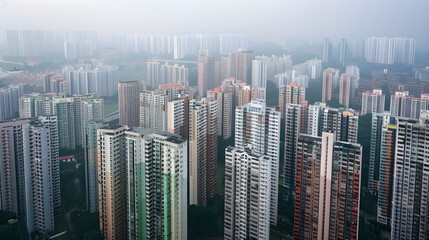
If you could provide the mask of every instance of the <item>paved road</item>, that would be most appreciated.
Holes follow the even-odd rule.
[[[15,64],[23,66],[24,64],[19,62],[15,62],[7,61],[3,60],[3,57],[7,54],[3,54],[0,58],[0,62],[4,63]]]
[[[109,122],[114,120],[119,119],[119,110],[116,110],[116,111],[104,116],[104,121]]]

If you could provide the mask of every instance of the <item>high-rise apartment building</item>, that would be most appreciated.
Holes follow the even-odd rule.
[[[160,79],[162,84],[174,83],[179,84],[184,86],[188,86],[189,84],[189,70],[187,67],[186,69],[184,65],[179,66],[178,64],[170,65],[166,62],[163,66],[162,64],[160,68],[161,71],[161,75]]]
[[[59,155],[59,142],[58,121],[58,117],[54,115],[48,116],[40,116],[37,118],[44,126],[48,128],[50,133],[49,138],[51,161],[52,187],[52,196],[54,208],[59,209],[61,206],[61,197],[60,168],[58,159]]]
[[[187,162],[187,141],[179,136],[165,132],[151,133],[150,129],[137,128],[125,132],[125,140],[127,172],[126,178],[127,182],[127,213],[128,239],[172,239],[181,240],[187,239],[187,189],[188,185]]]
[[[125,35],[117,35],[114,40],[115,46],[118,49],[122,52],[128,54],[134,54],[145,53],[151,55],[171,55],[175,59],[180,59],[189,56],[196,56],[199,50],[208,50],[210,54],[219,54],[223,55],[241,49],[247,49],[247,36],[243,34],[195,34],[173,35],[134,34],[127,34]]]
[[[189,141],[189,121],[190,113],[189,115],[190,107],[190,101],[194,99],[194,95],[186,95],[179,99],[172,101],[168,102],[167,114],[168,118],[167,125],[168,123],[168,132],[179,135]],[[188,145],[189,147],[189,142]]]
[[[350,109],[338,108],[334,108],[328,107],[323,103],[316,103],[309,106],[308,109],[307,134],[314,136],[321,136],[322,132],[327,132],[334,133],[335,137],[335,141],[342,141],[346,142],[357,143],[358,125],[359,116],[354,110]]]
[[[209,99],[213,99],[217,100],[218,104],[218,134],[224,138],[222,139],[227,139],[231,137],[233,128],[234,97],[234,93],[226,91],[220,91],[220,88],[216,88],[213,90],[207,90],[207,96]]]
[[[371,37],[367,39],[365,47],[365,58],[367,62],[383,64],[393,64],[397,63],[404,64],[413,64],[415,57],[415,38],[385,37]]]
[[[119,68],[115,66],[101,64],[94,61],[91,63],[84,63],[76,65],[65,66],[62,70],[62,73],[65,80],[69,82],[69,88],[66,93],[82,95],[94,94],[94,93],[98,94],[102,96],[114,96],[117,92],[117,85],[119,81]],[[51,84],[51,92],[61,92],[65,91],[60,88],[56,91]],[[51,79],[51,83],[54,84],[52,81]]]
[[[74,106],[72,98],[64,98],[60,97],[55,99],[53,105],[54,103],[54,111],[58,118],[58,125],[59,147],[64,148],[74,150],[77,144],[77,137],[76,139],[77,131],[75,123],[74,125],[75,115]]]
[[[185,99],[181,98],[183,99],[174,100],[167,103],[167,118],[168,118],[167,122],[167,126],[168,132],[178,135],[179,135],[185,138],[186,135],[184,134],[185,128]]]
[[[162,92],[163,94],[168,95],[171,100],[175,100],[187,95],[197,95],[198,91],[198,87],[196,86],[184,86],[179,84],[173,83],[167,83],[169,84],[160,85],[158,86],[158,90]],[[144,90],[146,89],[141,89]]]
[[[216,196],[217,192],[217,172],[218,150],[218,118],[218,104],[217,100],[206,98],[201,99],[202,103],[207,105],[207,130],[206,165],[206,196],[208,200],[212,199]]]
[[[223,136],[224,140],[230,137],[234,128],[233,122],[235,117],[235,106],[242,106],[250,103],[252,99],[265,99],[265,88],[260,88],[255,86],[247,85],[241,81],[233,79],[225,79],[219,87],[207,91],[207,97],[211,99],[218,99],[218,114],[219,134]]]
[[[339,61],[342,66],[345,66],[347,63],[347,57],[348,47],[347,40],[342,38],[340,44]]]
[[[323,129],[324,113],[327,106],[325,103],[317,102],[316,103],[308,106],[307,122],[307,129],[306,133],[309,135],[314,136],[321,136]]]
[[[265,88],[261,88],[256,86],[248,85],[242,81],[231,78],[232,79],[225,79],[222,83],[219,89],[223,92],[233,93],[234,95],[234,107],[237,106],[242,106],[247,104],[251,102],[251,100],[256,99],[265,99],[266,97],[266,90]]]
[[[383,224],[390,224],[391,220],[392,206],[393,187],[394,169],[395,160],[396,142],[397,128],[396,124],[388,124],[383,126],[381,140],[379,172],[378,190],[377,213],[377,221]]]
[[[252,85],[257,86],[262,88],[266,88],[268,76],[267,73],[268,67],[268,63],[266,60],[257,58],[258,59],[253,60],[252,63]]]
[[[1,188],[0,195],[0,199],[1,209],[13,212],[17,215],[20,222],[25,226],[24,229],[30,233],[34,231],[38,231],[42,233],[47,233],[54,230],[54,208],[60,206],[60,185],[58,158],[58,153],[56,116],[42,117],[0,123],[0,149],[2,153],[0,173],[1,173],[0,184]]]
[[[220,57],[219,66],[219,74],[218,72],[219,78],[219,82],[223,82],[222,81],[231,77],[230,72],[231,58],[229,57]]]
[[[428,231],[427,231],[429,223],[427,216],[428,185],[429,171],[425,166],[429,157],[429,153],[427,150],[429,147],[429,112],[423,112],[418,120],[414,119],[398,118],[396,133],[396,145],[394,161],[393,184],[392,210],[391,223],[391,239],[428,239]]]
[[[279,104],[280,110],[282,114],[282,118],[286,117],[285,116],[286,106],[288,104],[301,104],[301,102],[305,100],[305,87],[299,86],[297,83],[293,82],[288,85],[284,85],[279,87]]]
[[[293,188],[295,185],[296,161],[296,150],[302,122],[301,121],[301,114],[302,106],[298,104],[286,104],[284,113],[285,125],[284,127],[285,131],[285,136],[284,159],[284,186],[288,188]]]
[[[351,109],[347,109],[339,108],[341,109],[333,108],[326,108],[324,112],[323,127],[323,132],[329,132],[334,133],[335,137],[335,141],[340,141],[353,143],[357,143],[358,137],[358,123],[359,117],[358,113]]]
[[[161,80],[161,76],[160,65],[162,65],[158,62],[147,62],[147,83],[151,88],[155,89],[162,83]]]
[[[322,98],[322,102],[326,102],[325,103],[331,100],[332,98],[332,93],[335,83],[338,78],[338,70],[336,70],[332,68],[327,68],[329,69],[324,70],[323,75]]]
[[[72,60],[76,59],[92,57],[94,53],[94,49],[95,50],[91,44],[91,41],[85,40],[68,40],[64,42],[64,50],[65,58],[68,60]]]
[[[206,189],[207,153],[207,105],[192,99],[189,103],[189,203],[204,206],[207,204]]]
[[[126,126],[131,127],[139,126],[140,122],[139,109],[140,101],[140,88],[141,84],[137,81],[133,81],[129,82],[120,82],[118,85],[119,110],[119,123]]]
[[[323,56],[322,58],[323,62],[329,62],[329,61],[332,57],[332,42],[331,44],[329,38],[325,38],[323,42]]]
[[[370,151],[370,156],[368,178],[368,188],[371,193],[376,193],[378,190],[378,183],[380,179],[379,176],[380,171],[379,170],[381,158],[381,152],[383,147],[382,142],[384,141],[383,137],[384,131],[387,128],[388,124],[395,123],[394,119],[387,111],[382,113],[373,113],[372,116],[371,132]]]
[[[68,46],[67,42],[88,42],[91,50],[96,50],[97,38],[97,33],[94,31],[62,31],[40,30],[7,30],[6,34],[7,38],[8,55],[15,56],[35,57],[36,56],[64,56],[65,50]],[[76,54],[76,50],[81,50],[80,48],[76,49],[72,48]]]
[[[361,115],[365,115],[371,113],[381,113],[384,111],[385,105],[385,95],[383,94],[381,89],[374,89],[371,91],[369,91],[362,93],[362,100]]]
[[[348,108],[349,107],[352,100],[353,99],[357,97],[358,80],[357,77],[349,74],[341,74],[340,81],[339,102],[341,104]]]
[[[335,136],[331,133],[323,133],[321,138],[307,135],[301,135],[298,140],[297,157],[296,189],[294,223],[293,233],[295,239],[358,239],[359,208],[360,202],[360,189],[362,150],[362,145],[335,141]]]
[[[351,48],[352,58],[357,59],[363,58],[364,55],[365,41],[359,40],[353,40],[351,44]]]
[[[44,75],[43,82],[43,92],[48,93],[58,93],[56,94],[62,93],[71,94],[70,81],[66,80],[61,76],[57,74],[53,73],[49,73]]]
[[[271,107],[267,107],[264,100],[252,100],[249,104],[236,108],[235,125],[235,148],[239,151],[245,151],[245,148],[251,146],[252,154],[265,157],[269,159],[271,167],[271,180],[270,193],[266,193],[267,198],[266,200],[270,202],[270,212],[269,217],[272,225],[276,225],[277,217],[278,187],[279,171],[280,125],[280,113]],[[236,184],[241,184],[237,182]]]
[[[168,116],[167,109],[168,103],[171,99],[166,95],[159,91],[143,91],[140,95],[140,127],[148,128],[153,129],[151,130],[155,132],[162,131],[167,131],[167,120]]]
[[[209,200],[215,196],[217,189],[217,151],[218,121],[218,104],[217,99],[204,98],[200,99],[195,99],[191,96],[186,96],[180,99],[168,102],[168,132],[181,136],[188,141],[189,177],[189,204],[206,205]]]
[[[34,93],[29,95],[25,95],[19,99],[19,107],[20,117],[25,118],[37,116],[43,116],[56,115],[58,119],[59,143],[60,148],[74,149],[77,146],[83,146],[85,135],[85,125],[87,121],[94,119],[102,119],[104,116],[104,100],[98,95],[92,95],[68,97],[64,94],[57,96],[53,94],[42,94]]]
[[[28,118],[36,116],[49,115],[53,115],[55,112],[55,107],[53,99],[57,95],[53,94],[45,94],[34,93],[30,94],[23,95],[19,100],[19,118]],[[59,96],[64,96],[63,94]]]
[[[158,62],[147,62],[147,84],[153,89],[157,89],[159,85],[174,83],[179,84],[183,86],[188,86],[189,76],[189,72],[188,68],[185,68],[184,65],[180,66],[178,64],[170,65],[166,62],[165,64],[161,64]]]
[[[252,62],[255,58],[255,55],[253,51],[239,51],[237,52],[231,52],[230,57],[231,57],[230,66],[230,75],[235,79],[243,81],[244,83],[251,84],[252,80]]]
[[[423,97],[419,98],[409,96],[409,91],[395,91],[395,95],[391,95],[390,106],[390,112],[392,116],[411,118],[418,119],[422,111],[425,111],[429,109],[429,98],[422,94]]]
[[[224,239],[230,240],[237,239],[269,239],[271,215],[270,211],[273,204],[277,204],[277,202],[272,202],[270,196],[272,192],[272,174],[276,175],[272,171],[272,159],[267,155],[261,154],[248,147],[242,148],[228,146],[225,152],[225,190]]]
[[[240,88],[236,89],[236,106],[241,106],[245,105],[249,103],[253,100],[260,99],[265,101],[266,97],[266,92],[265,88],[260,88],[255,86],[243,85]]]
[[[261,79],[265,79],[265,78],[269,81],[273,80],[275,75],[280,73],[284,73],[286,71],[291,71],[293,62],[290,55],[276,56],[274,55],[270,56],[266,56],[262,55],[264,56],[259,56],[255,57],[255,62],[251,63],[253,64],[257,63],[262,71],[258,71],[257,69],[257,72],[253,71],[254,67],[252,65],[252,84],[255,85],[253,81],[253,73],[256,73],[257,76],[265,76]],[[259,83],[259,80],[255,81]],[[266,69],[266,74],[265,71],[265,67]],[[265,88],[265,85],[262,86]]]
[[[15,85],[10,85],[7,87],[0,88],[0,121],[9,120],[18,117],[19,114],[18,107],[19,98],[24,95],[23,90],[23,86],[22,84],[19,84]]]
[[[85,167],[86,199],[86,206],[88,211],[92,213],[98,212],[99,206],[98,176],[98,156],[97,133],[98,129],[104,128],[108,126],[108,124],[101,120],[91,120],[87,122],[85,132],[85,139],[83,147],[85,152]]]
[[[346,69],[345,74],[347,74],[357,77],[357,80],[361,79],[360,78],[360,70],[358,66],[354,65],[347,65]]]
[[[97,135],[98,179],[99,209],[99,218],[100,230],[106,240],[120,239],[126,239],[127,233],[127,199],[126,195],[127,191],[126,164],[126,158],[125,145],[126,141],[125,136],[126,127],[118,125],[99,129],[98,128]]]
[[[217,86],[220,83],[216,83],[215,78],[215,57],[211,56],[208,55],[208,51],[206,50],[201,50],[198,55],[198,80],[199,96],[205,96],[206,92],[210,89]]]
[[[292,69],[296,71],[297,75],[308,75],[309,78],[315,80],[313,79],[317,79],[321,76],[322,70],[322,60],[315,58],[316,59],[311,59],[306,61],[306,62],[294,65]]]
[[[206,205],[209,199],[211,199],[216,194],[217,184],[216,186],[217,179],[216,175],[217,163],[217,151],[218,117],[217,100],[211,100],[204,98],[200,100],[193,99],[189,101],[188,111],[189,121],[184,123],[188,124],[189,150],[189,204]]]

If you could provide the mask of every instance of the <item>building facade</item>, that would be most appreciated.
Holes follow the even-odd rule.
[[[362,100],[361,115],[364,115],[370,113],[380,113],[384,112],[385,104],[385,95],[383,94],[381,89],[374,89],[373,92],[369,91],[362,93]]]
[[[393,188],[391,226],[391,235],[392,239],[425,239],[429,237],[427,229],[429,224],[427,214],[427,204],[428,194],[426,190],[429,186],[428,178],[429,172],[425,166],[429,157],[428,152],[424,150],[427,149],[429,144],[428,136],[429,134],[429,112],[424,112],[419,119],[398,118],[396,133],[396,143],[393,179]]]
[[[187,181],[188,177],[187,172],[187,141],[179,136],[165,132],[152,133],[150,129],[137,128],[125,132],[126,139],[127,189],[127,213],[128,239],[170,239],[183,240],[187,239]]]
[[[99,217],[100,230],[105,239],[111,240],[118,239],[126,239],[127,233],[127,214],[126,203],[127,199],[126,194],[127,181],[126,177],[125,144],[125,132],[128,128],[118,125],[109,127],[98,129],[97,134],[98,178]]]
[[[140,88],[141,84],[137,81],[133,81],[131,82],[122,82],[118,84],[119,111],[119,122],[121,125],[125,125],[129,127],[133,127],[141,125],[140,124],[139,108],[140,98]]]
[[[330,133],[323,133],[321,137],[315,137],[307,135],[301,135],[298,142],[297,159],[297,165],[294,224],[293,233],[295,239],[358,239],[359,208],[360,202],[360,179],[361,171],[362,149],[361,145],[357,144],[342,142],[336,142],[334,134]]]
[[[280,113],[271,107],[267,107],[264,100],[252,100],[249,104],[236,108],[235,125],[235,148],[240,151],[244,151],[246,147],[251,146],[253,154],[262,155],[270,160],[271,170],[271,181],[270,192],[266,195],[270,200],[270,216],[269,216],[271,225],[276,225],[277,218],[278,186],[279,173],[280,135]]]

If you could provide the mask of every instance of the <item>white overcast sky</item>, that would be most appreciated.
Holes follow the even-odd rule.
[[[158,33],[248,33],[251,39],[268,41],[272,40],[279,41],[287,37],[304,37],[316,39],[320,39],[326,36],[336,39],[344,37],[349,38],[365,38],[372,35],[383,36],[407,36],[416,37],[419,43],[428,45],[429,35],[429,0],[149,0],[0,0],[0,30],[13,29],[69,29],[96,30],[102,32],[132,31]]]

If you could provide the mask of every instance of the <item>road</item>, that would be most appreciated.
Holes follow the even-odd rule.
[[[119,110],[116,110],[116,111],[104,116],[104,121],[106,122],[110,122],[114,120],[119,119]]]
[[[15,62],[7,61],[3,60],[3,57],[7,54],[3,54],[0,58],[0,62],[5,63],[11,64],[15,64],[23,66],[25,65],[23,63]]]

